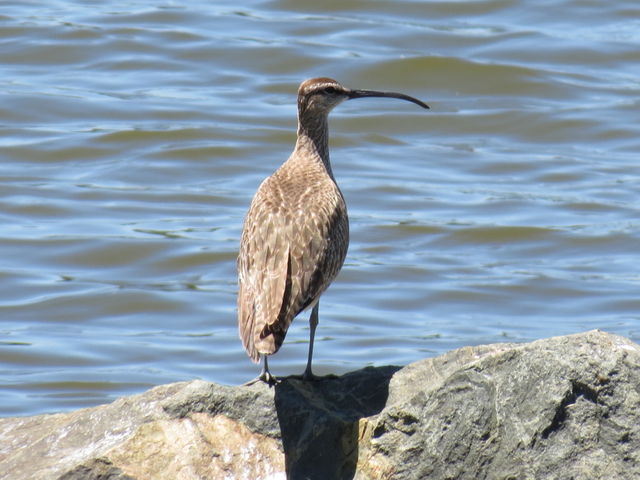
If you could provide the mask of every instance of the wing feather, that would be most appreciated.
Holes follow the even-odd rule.
[[[338,273],[344,261],[348,243],[348,222],[345,203],[341,193],[332,180],[300,192],[292,192],[276,173],[262,184],[253,200],[245,221],[238,260],[239,284],[238,307],[240,336],[249,355],[256,362],[261,354],[273,354],[280,348],[290,325],[297,314],[315,303]]]

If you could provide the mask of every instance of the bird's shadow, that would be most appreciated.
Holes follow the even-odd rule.
[[[320,377],[313,381],[303,381],[298,377],[284,378],[275,385],[275,403],[285,456],[287,478],[295,480],[302,479],[354,479],[358,458],[359,419],[377,414],[384,408],[388,397],[390,378],[402,367],[386,366],[382,367],[369,367],[340,376]]]

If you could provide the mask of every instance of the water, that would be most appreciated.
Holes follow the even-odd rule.
[[[640,12],[635,1],[585,1],[299,2],[100,2],[61,0],[46,2],[4,2],[0,8],[0,415],[27,415],[92,406],[163,383],[197,378],[239,385],[258,374],[237,340],[235,320],[235,259],[243,216],[259,183],[289,155],[294,141],[296,85],[310,76],[334,76],[347,86],[402,91],[430,103],[429,113],[407,102],[365,98],[339,106],[331,117],[333,168],[350,208],[352,242],[344,270],[322,300],[315,361],[317,374],[340,373],[370,365],[404,364],[462,346],[503,341],[521,342],[598,328],[640,340],[639,210],[638,203]],[[298,318],[271,366],[276,376],[302,372],[305,365],[308,329],[305,318]]]

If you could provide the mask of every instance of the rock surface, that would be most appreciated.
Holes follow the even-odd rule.
[[[403,367],[366,368],[337,378],[326,378],[309,384],[289,377],[271,389],[263,384],[233,387],[195,381],[157,387],[139,395],[123,398],[108,405],[61,414],[0,419],[0,480],[279,479],[556,479],[640,479],[640,347],[625,338],[594,330],[586,333],[537,341],[529,344],[500,344],[465,348]]]

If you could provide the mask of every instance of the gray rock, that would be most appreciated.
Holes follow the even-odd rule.
[[[594,331],[581,334],[543,340],[524,345],[495,345],[457,350],[441,357],[412,364],[398,372],[390,382],[390,396],[384,410],[377,417],[366,419],[368,433],[363,440],[362,464],[367,466],[367,459],[381,468],[373,476],[365,469],[356,478],[380,478],[379,471],[384,471],[388,478],[417,479],[640,479],[640,347],[621,337]]]
[[[537,341],[530,344],[500,344],[465,348],[403,367],[366,368],[340,377],[326,377],[313,384],[289,377],[271,389],[264,384],[231,387],[196,381],[161,386],[111,404],[62,414],[0,419],[0,479],[28,480],[257,479],[571,479],[640,479],[640,347],[625,338],[593,330],[586,333]]]

